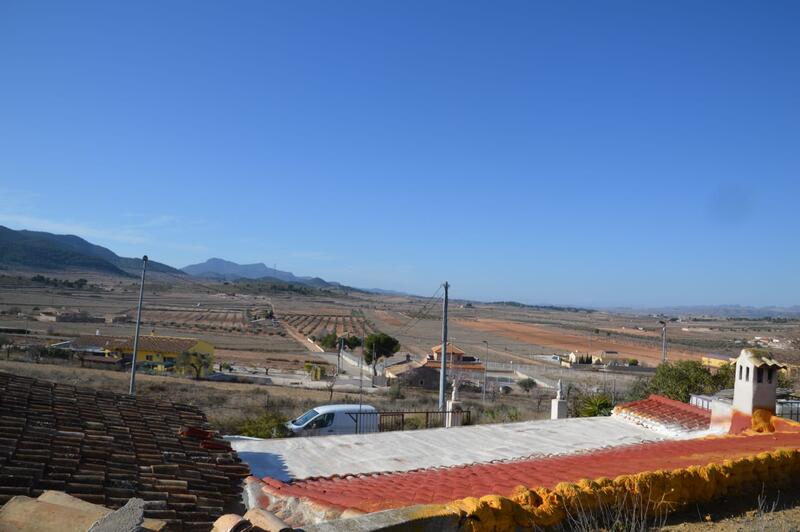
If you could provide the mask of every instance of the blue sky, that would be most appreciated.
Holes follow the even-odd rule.
[[[408,2],[6,2],[0,7],[0,225],[77,234],[128,256],[142,255],[180,267],[215,255],[239,262],[260,262],[349,284],[430,294],[447,278],[454,297],[581,305],[800,304],[798,229],[800,148],[800,5],[796,2]]]

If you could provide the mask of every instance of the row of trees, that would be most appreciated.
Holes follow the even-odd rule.
[[[338,336],[334,331],[327,334],[318,340],[321,347],[331,350],[338,349],[342,342],[349,350],[363,345],[363,358],[365,363],[373,368],[373,374],[377,374],[377,365],[380,359],[390,357],[400,349],[400,341],[393,337],[384,333],[373,333],[366,336],[363,340],[359,337],[354,335],[346,336]]]
[[[346,347],[351,350],[362,345],[362,339],[356,335],[342,336],[338,336],[334,331],[325,335],[318,340],[320,345],[324,348],[329,350],[338,349],[341,341]]]
[[[63,279],[51,278],[41,275],[36,275],[31,277],[31,281],[44,284],[51,286],[58,287],[82,289],[89,283],[86,279],[82,278],[72,281]]]

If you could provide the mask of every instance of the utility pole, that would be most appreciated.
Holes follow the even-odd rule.
[[[442,325],[442,339],[440,373],[439,400],[439,409],[444,412],[446,408],[446,401],[447,369],[446,365],[447,361],[447,329],[448,296],[449,282],[445,281],[444,286],[443,314]]]
[[[362,355],[359,361],[359,412],[360,414],[362,409],[363,387],[363,368],[364,350],[365,346],[364,345],[364,338],[362,335]]]
[[[666,344],[667,322],[664,320],[660,320],[659,322],[662,326],[662,363],[667,362],[667,348]]]
[[[486,345],[486,355],[484,363],[485,368],[484,371],[484,375],[482,391],[482,402],[485,403],[486,399],[487,378],[488,366],[489,348],[488,341],[485,340],[481,342]]]
[[[131,369],[129,393],[131,396],[135,396],[135,383],[136,365],[138,349],[138,343],[141,321],[141,315],[143,300],[143,293],[144,289],[146,268],[148,260],[146,254],[143,258],[141,281],[139,298],[137,312],[133,350],[133,354],[131,364]]]
[[[344,338],[340,338],[340,344],[339,351],[337,355],[337,377],[341,372],[341,359],[344,343]]]

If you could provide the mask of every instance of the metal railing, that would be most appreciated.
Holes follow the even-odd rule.
[[[776,403],[776,416],[796,421],[800,421],[800,400],[793,400],[778,400]],[[711,410],[712,397],[699,395],[691,395],[690,404],[706,410]]]
[[[776,405],[776,413],[778,416],[796,421],[800,421],[800,401],[794,400],[785,400],[783,401],[778,401]]]
[[[706,410],[711,410],[711,404],[712,398],[707,396],[697,395],[692,395],[690,399],[690,404]]]
[[[461,416],[457,425],[469,425],[471,421],[471,411],[467,410],[461,411],[408,411],[347,413],[356,422],[356,433],[369,433],[445,427],[446,415]]]

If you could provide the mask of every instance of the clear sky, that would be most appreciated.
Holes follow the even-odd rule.
[[[356,286],[403,290],[429,296],[447,278],[454,297],[579,305],[800,304],[800,217],[800,3],[791,1],[471,2],[418,1],[48,2],[6,0],[0,4],[0,225],[77,234],[126,256],[144,255],[179,267],[215,256],[239,262],[259,262]]]

